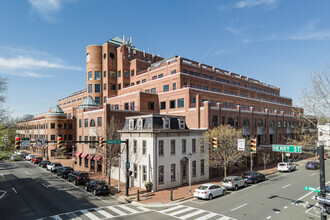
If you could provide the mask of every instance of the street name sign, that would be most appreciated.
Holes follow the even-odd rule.
[[[306,191],[320,192],[320,189],[319,189],[312,187],[305,186],[304,189]]]
[[[237,144],[238,148],[237,147],[238,151],[244,151],[245,149],[245,139],[238,139],[238,146]]]
[[[272,150],[278,152],[296,153],[301,153],[302,151],[302,147],[300,146],[283,145],[282,145],[272,145]]]
[[[106,144],[121,144],[122,141],[120,140],[106,140]]]

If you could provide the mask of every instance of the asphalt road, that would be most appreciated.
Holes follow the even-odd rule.
[[[161,207],[151,207],[128,204],[122,204],[109,196],[95,196],[72,184],[26,161],[11,163],[0,163],[0,219],[81,219],[85,220],[92,219],[155,219],[159,220],[166,219],[206,219],[213,220],[218,219],[222,220],[239,219],[320,219],[320,209],[317,203],[313,198],[317,193],[304,191],[304,186],[319,187],[319,170],[306,170],[304,166],[305,162],[301,162],[296,171],[291,173],[278,173],[268,176],[266,181],[256,184],[252,184],[245,188],[235,191],[229,191],[227,195],[216,198],[210,201],[206,200],[191,199],[185,202]],[[326,182],[330,185],[330,160],[326,160]]]

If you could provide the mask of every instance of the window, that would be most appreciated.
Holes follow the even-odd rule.
[[[84,136],[85,144],[87,144],[88,138],[88,136]]]
[[[137,81],[136,83],[137,85],[140,84],[140,81]]]
[[[88,168],[88,160],[89,159],[85,158],[85,168]]]
[[[92,84],[89,84],[88,87],[88,93],[92,93]]]
[[[99,93],[100,91],[100,84],[95,84],[95,93]]]
[[[72,129],[72,124],[70,122],[68,125],[68,129]]]
[[[159,74],[158,77],[158,78],[162,78],[163,76],[163,74]]]
[[[51,135],[51,140],[55,140],[55,135]]]
[[[145,83],[146,81],[146,79],[144,79],[143,78],[142,83]]]
[[[156,93],[156,88],[152,88],[151,91],[151,93]]]
[[[171,140],[171,155],[175,155],[175,140]]]
[[[143,165],[142,168],[143,181],[147,181],[147,167]]]
[[[51,127],[50,125],[51,129],[55,129],[55,123],[51,123]]]
[[[159,166],[159,171],[158,169],[159,174],[158,172],[159,177],[158,182],[159,180],[159,184],[163,184],[164,182],[164,166]]]
[[[182,98],[183,99],[179,99],[177,100],[177,104],[178,108],[184,107],[184,99]]]
[[[159,140],[158,144],[158,148],[159,156],[164,156],[164,140]]]
[[[152,77],[152,81],[153,80],[157,79],[157,75],[156,75]]]
[[[134,177],[136,180],[138,171],[137,168],[137,164],[134,164],[133,167]]]
[[[92,74],[92,72],[88,72],[88,80],[92,80],[93,79]]]
[[[192,153],[196,153],[196,139],[192,139]]]
[[[127,71],[125,71],[125,77],[129,77],[129,72]]]
[[[97,120],[98,125],[96,126],[102,126],[102,117],[98,117]]]
[[[205,74],[203,74],[203,78],[207,78],[206,79],[209,77]]]
[[[204,165],[204,160],[201,160],[201,175],[204,175],[205,174]]]
[[[122,89],[121,88],[121,84],[118,84],[118,90]]]
[[[282,125],[281,121],[278,121],[278,127],[282,127]]]
[[[189,71],[189,75],[190,75],[194,76],[194,72],[193,71]]]
[[[171,109],[175,108],[176,105],[174,104],[176,104],[175,101],[176,100],[170,100],[170,107]]]
[[[116,78],[116,74],[117,75],[114,71],[112,74],[113,79],[114,78]]]
[[[186,154],[186,139],[182,139],[182,153],[185,154]]]
[[[176,164],[171,164],[171,181],[175,181],[176,179]]]
[[[129,110],[129,103],[124,103],[124,108],[125,110]]]
[[[100,105],[101,104],[100,101],[100,97],[95,97],[95,100],[96,104]]]
[[[147,152],[147,144],[146,140],[143,140],[142,143],[142,154],[144,154],[144,156]]]
[[[90,127],[95,127],[95,121],[92,119],[90,122]]]
[[[112,90],[116,90],[116,84],[113,84],[112,86]]]
[[[169,91],[169,85],[164,85],[163,88],[163,92],[165,92]]]
[[[148,109],[150,110],[154,110],[154,102],[148,102]]]
[[[82,125],[82,119],[79,119],[79,129]]]
[[[147,93],[150,93],[150,89],[148,89],[144,91]]]
[[[131,76],[134,76],[134,70],[131,70]]]
[[[106,90],[106,84],[104,84],[103,87],[104,90]]]
[[[134,140],[133,143],[133,152],[136,153],[137,153],[137,140]]]
[[[88,127],[88,119],[85,119],[85,127]]]
[[[166,109],[166,102],[164,101],[165,102],[160,102],[160,109]]]
[[[118,77],[121,77],[121,71],[118,71]]]
[[[196,177],[196,161],[192,161],[192,176],[195,177]]]
[[[135,102],[130,102],[130,110],[135,110]]]
[[[104,76],[103,76],[105,79],[106,75],[106,71],[104,71]]]
[[[95,71],[95,80],[100,80],[100,72],[99,71]]]
[[[72,135],[70,133],[68,136],[68,140],[72,140]]]
[[[209,76],[209,79],[212,80],[213,80],[213,76]]]
[[[176,83],[173,83],[173,90],[176,90]]]
[[[171,75],[176,73],[176,70],[172,70],[171,73]]]
[[[104,103],[106,103],[107,98],[108,97],[104,96],[104,101],[103,99]]]

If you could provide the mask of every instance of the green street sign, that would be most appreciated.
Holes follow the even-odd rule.
[[[320,192],[320,189],[319,189],[312,187],[305,186],[304,189],[306,191]]]
[[[300,146],[283,145],[282,145],[272,145],[272,150],[278,152],[296,153],[301,153],[302,151],[302,147]]]
[[[120,140],[106,140],[106,144],[121,144],[122,141]]]

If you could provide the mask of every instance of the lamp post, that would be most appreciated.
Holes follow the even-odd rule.
[[[189,161],[188,159],[189,166],[188,164],[189,170],[189,193],[191,196],[191,161],[192,153],[189,153],[188,155]]]
[[[119,174],[118,179],[118,192],[120,192],[120,176],[121,162],[121,154],[119,151],[118,156],[118,164],[119,162],[118,166],[119,170],[118,171]]]

